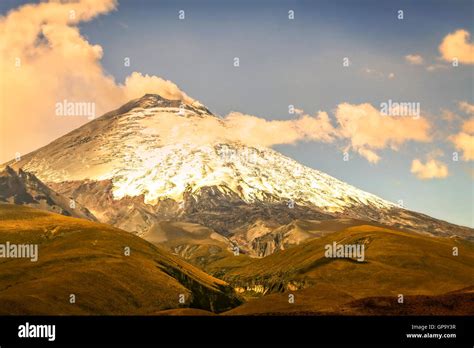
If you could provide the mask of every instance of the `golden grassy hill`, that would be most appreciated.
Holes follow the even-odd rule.
[[[261,259],[239,260],[225,259],[212,265],[214,275],[220,268],[222,278],[241,291],[248,298],[257,297],[225,314],[285,313],[294,312],[340,312],[343,305],[360,299],[372,297],[388,297],[396,300],[399,293],[405,296],[437,296],[474,285],[474,243],[462,239],[435,237],[364,224],[360,224],[303,243],[286,250],[280,251]],[[342,244],[365,243],[365,262],[359,262],[352,259],[331,259],[324,256],[325,246],[334,242]],[[453,256],[453,246],[459,249],[459,256]],[[289,294],[295,295],[295,303],[289,303]]]
[[[0,258],[0,314],[63,314],[142,315],[153,314],[163,310],[188,307],[217,312],[229,309],[241,303],[232,290],[225,282],[208,275],[190,264],[164,250],[132,234],[110,226],[81,219],[73,218],[22,206],[0,204],[0,243],[39,243],[39,258],[37,262],[32,262],[28,259]],[[185,295],[186,303],[180,305],[179,300],[180,293]],[[76,296],[76,303],[70,304],[70,293]],[[131,252],[130,256],[125,256],[125,247],[130,247]]]

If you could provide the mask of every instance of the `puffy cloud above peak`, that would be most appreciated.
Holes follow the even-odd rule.
[[[458,59],[460,63],[467,64],[474,64],[474,43],[470,43],[470,34],[467,30],[460,29],[456,31],[445,36],[440,45],[439,50],[441,54],[441,58],[452,63],[453,59]]]
[[[12,54],[16,54],[27,48],[34,49],[37,42],[38,36],[44,34],[43,30],[54,26],[63,28],[69,25],[75,25],[81,22],[88,21],[99,15],[107,13],[115,9],[117,5],[117,0],[80,0],[78,1],[61,2],[57,1],[42,2],[38,4],[27,4],[9,12],[6,16],[0,18],[1,23],[0,27],[0,31],[2,39],[0,43],[0,49],[8,48]]]
[[[193,118],[184,118],[174,114],[170,114],[165,118],[154,119],[150,120],[148,125],[151,131],[158,133],[165,144],[179,143],[190,143],[198,145],[219,142],[239,142],[251,146],[260,146],[269,147],[281,144],[292,144],[303,141],[311,141],[330,142],[334,141],[336,132],[331,123],[328,115],[324,112],[319,112],[314,116],[305,114],[295,119],[285,120],[267,120],[258,116],[244,114],[237,112],[233,112],[222,118],[213,117]]]
[[[121,86],[125,95],[125,99],[130,100],[144,95],[148,93],[152,93],[155,91],[164,98],[172,100],[181,100],[186,103],[192,104],[196,102],[196,101],[181,90],[179,88],[176,84],[171,81],[155,76],[143,75],[137,72],[133,72],[130,76],[127,77],[123,86]]]
[[[372,163],[376,163],[381,159],[376,151],[386,148],[397,150],[400,145],[408,141],[414,141],[425,142],[430,141],[431,138],[429,133],[430,125],[426,119],[421,117],[416,118],[401,116],[389,116],[383,115],[380,111],[370,104],[366,103],[357,105],[346,103],[338,105],[335,116],[339,125],[337,129],[339,137],[349,140],[349,143],[346,149],[351,149],[355,151]]]
[[[425,180],[429,179],[440,178],[446,178],[449,174],[448,168],[445,164],[438,160],[434,159],[429,159],[424,163],[418,159],[413,159],[411,166],[411,173],[415,174],[417,178]]]
[[[124,84],[117,83],[114,78],[106,73],[101,64],[104,49],[99,45],[91,44],[81,35],[78,24],[115,9],[117,4],[116,0],[80,0],[78,1],[52,1],[25,5],[9,12],[6,16],[0,17],[0,70],[2,74],[0,81],[0,90],[4,91],[4,102],[0,111],[0,118],[3,122],[0,138],[8,147],[0,145],[0,162],[14,158],[16,153],[24,154],[39,147],[88,121],[88,117],[58,117],[55,113],[55,106],[58,102],[67,101],[93,104],[97,116],[146,93],[156,93],[171,99],[180,99],[189,103],[196,102],[179,89],[176,84],[156,76],[143,75],[136,72],[127,77]],[[22,124],[22,137],[17,136],[18,123]]]
[[[223,118],[183,118],[173,114],[163,119],[161,118],[149,125],[167,143],[174,143],[179,142],[199,144],[225,141],[240,142],[250,146],[263,146],[268,147],[284,144],[295,144],[299,142],[313,142],[336,143],[347,151],[354,151],[372,163],[377,163],[380,159],[379,151],[388,148],[397,151],[401,145],[409,141],[427,142],[431,140],[429,123],[423,118],[386,116],[370,104],[353,105],[348,103],[344,103],[337,106],[333,120],[327,112],[319,111],[314,116],[307,114],[300,109],[296,118],[284,120],[268,120],[262,117],[235,112],[231,112]]]
[[[461,158],[465,161],[470,161],[474,160],[474,117],[472,117],[468,120],[464,121],[461,128],[461,131],[454,135],[449,138],[452,143],[457,150],[462,152]]]
[[[307,114],[302,115],[295,119],[289,120],[275,120],[269,121],[255,116],[242,114],[237,112],[231,113],[225,117],[224,121],[227,128],[232,130],[233,135],[230,137],[236,137],[240,140],[248,144],[267,146],[272,146],[278,144],[292,144],[301,141],[311,141],[332,142],[335,138],[336,132],[331,123],[328,114],[320,111],[314,117]]]

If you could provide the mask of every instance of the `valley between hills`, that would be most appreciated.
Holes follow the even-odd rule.
[[[21,244],[38,243],[40,257],[36,263],[26,259],[0,259],[0,314],[53,315],[350,315],[465,315],[474,313],[474,289],[472,285],[474,257],[474,248],[471,242],[460,239],[425,236],[353,221],[347,228],[347,220],[340,224],[341,230],[331,232],[262,258],[252,258],[244,254],[236,255],[226,248],[226,244],[207,228],[189,223],[163,223],[146,237],[149,241],[108,225],[11,204],[0,204],[0,240]],[[324,257],[324,245],[333,240],[366,244],[366,258],[364,262],[347,259],[328,259]],[[459,248],[459,256],[452,256],[452,247]],[[399,293],[404,295],[404,304],[398,303]],[[169,237],[171,233],[179,237],[170,242]],[[75,299],[74,303],[69,302],[72,293]],[[312,227],[301,222],[300,226]]]

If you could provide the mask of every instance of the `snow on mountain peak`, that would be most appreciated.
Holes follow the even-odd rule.
[[[181,202],[185,190],[196,191],[203,187],[212,186],[228,188],[239,195],[241,199],[249,203],[267,200],[269,196],[276,197],[280,200],[305,205],[311,204],[332,212],[342,211],[346,208],[358,204],[389,208],[394,205],[375,196],[357,189],[321,172],[304,166],[293,160],[267,148],[248,147],[241,144],[226,144],[194,146],[187,144],[177,144],[165,146],[135,159],[139,165],[118,170],[101,179],[113,179],[115,189],[114,196],[118,199],[128,196],[136,196],[144,194],[146,203],[155,204],[161,199],[170,198]]]
[[[387,209],[396,205],[340,181],[328,175],[307,167],[269,148],[256,146],[250,146],[213,135],[209,138],[205,129],[223,121],[199,103],[186,104],[179,100],[169,100],[155,94],[149,94],[132,101],[116,111],[107,114],[58,139],[47,146],[23,158],[19,164],[23,169],[34,173],[45,182],[59,182],[77,180],[112,180],[114,199],[144,195],[145,203],[153,204],[167,197],[181,202],[185,191],[195,192],[203,187],[213,186],[225,191],[230,189],[246,202],[265,201],[271,198],[280,201],[291,201],[303,205],[314,205],[331,212],[338,212],[352,206],[368,205]]]

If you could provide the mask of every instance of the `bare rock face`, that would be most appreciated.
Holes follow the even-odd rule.
[[[21,205],[38,208],[68,216],[82,218],[94,221],[97,221],[93,214],[87,209],[75,201],[54,191],[42,182],[33,174],[20,170],[16,171],[7,165],[4,170],[0,171],[0,202]]]

